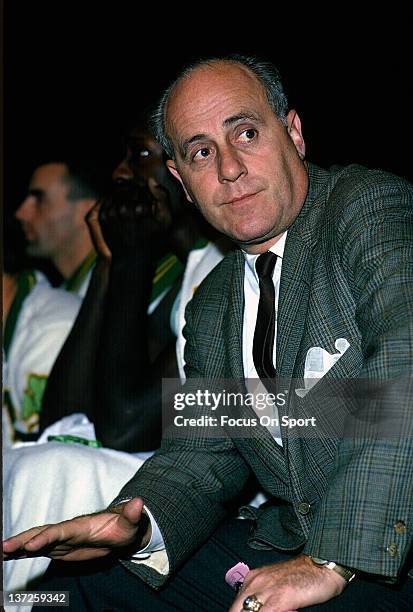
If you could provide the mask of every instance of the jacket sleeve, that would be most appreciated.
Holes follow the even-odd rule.
[[[413,531],[413,435],[412,400],[413,322],[412,188],[404,182],[384,174],[376,176],[374,184],[358,191],[357,196],[346,208],[341,225],[342,260],[353,288],[355,298],[357,324],[361,331],[364,365],[359,377],[360,384],[368,382],[372,393],[363,400],[353,401],[348,432],[340,442],[326,493],[317,509],[306,547],[304,551],[380,577],[394,582],[402,569],[412,545]]]

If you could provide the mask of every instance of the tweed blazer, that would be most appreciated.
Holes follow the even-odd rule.
[[[290,399],[281,410],[285,415],[316,417],[328,433],[302,436],[282,427],[283,447],[277,446],[266,427],[255,427],[250,436],[237,437],[226,427],[220,436],[210,437],[201,426],[183,440],[166,436],[160,449],[122,490],[117,500],[140,494],[157,521],[165,540],[170,572],[174,572],[210,535],[234,498],[240,495],[253,474],[270,499],[264,508],[246,510],[255,520],[256,528],[249,541],[250,546],[305,552],[394,581],[405,567],[413,536],[413,439],[407,381],[411,379],[413,356],[413,324],[412,185],[397,176],[354,165],[327,171],[309,163],[309,190],[302,211],[288,231],[282,266],[277,321],[277,377],[291,387]],[[242,338],[244,259],[240,250],[229,253],[202,283],[186,310],[186,369],[188,389],[194,379],[233,379],[243,388]],[[373,397],[356,398],[346,389],[339,398],[319,382],[303,397],[294,392],[294,379],[303,379],[306,357],[311,347],[320,347],[331,354],[337,353],[336,340],[345,338],[350,346],[328,372],[330,382],[367,381],[376,385]],[[166,578],[146,567],[126,564],[156,588]],[[365,430],[366,416],[381,424],[378,430]],[[395,414],[401,415],[397,434],[390,434]]]

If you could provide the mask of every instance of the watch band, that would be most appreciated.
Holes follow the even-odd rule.
[[[334,562],[319,558],[308,555],[308,556],[312,561],[315,564],[320,567],[324,567],[337,573],[346,580],[347,583],[351,582],[355,577],[356,574],[353,570],[338,564]]]

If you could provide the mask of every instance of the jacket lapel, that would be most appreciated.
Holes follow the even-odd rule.
[[[223,320],[227,369],[232,379],[238,380],[242,381],[242,390],[246,389],[243,383],[244,376],[243,365],[242,332],[243,326],[244,298],[244,258],[241,251],[238,248],[233,254],[234,260],[234,264],[232,272],[232,276],[229,280],[229,296],[228,307]]]
[[[276,371],[278,377],[287,378],[292,377],[297,354],[304,331],[309,294],[311,273],[313,265],[312,251],[299,235],[288,233],[283,260],[278,306],[277,323],[277,332]]]
[[[314,261],[313,251],[317,243],[319,228],[320,216],[324,209],[324,199],[317,203],[317,195],[330,176],[328,172],[309,164],[309,191],[304,205],[297,219],[289,229],[284,253],[280,284],[277,323],[277,349],[276,368],[277,376],[290,380],[293,374],[297,355],[306,325],[306,318]]]

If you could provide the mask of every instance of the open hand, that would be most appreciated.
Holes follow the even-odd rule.
[[[70,561],[81,561],[101,557],[115,552],[120,553],[130,549],[134,552],[146,545],[150,538],[150,531],[149,520],[146,515],[142,515],[143,501],[139,497],[114,507],[109,510],[78,517],[55,524],[34,527],[8,539],[3,542],[4,560],[37,556],[45,556],[55,559]]]

